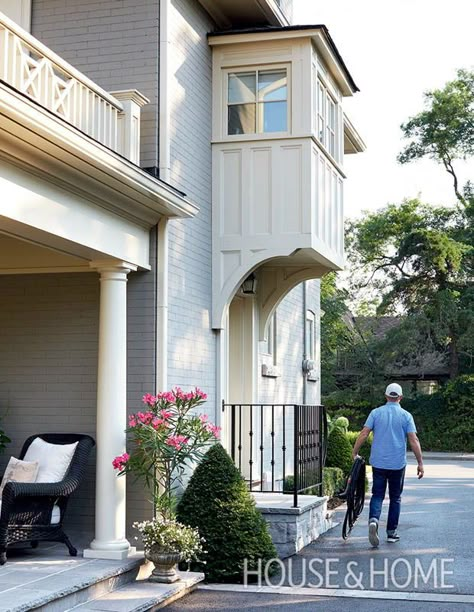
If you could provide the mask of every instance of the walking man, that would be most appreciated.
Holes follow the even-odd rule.
[[[401,497],[403,489],[406,464],[406,442],[407,436],[418,463],[417,472],[419,479],[423,477],[424,471],[421,447],[412,415],[399,405],[402,398],[402,389],[399,384],[393,383],[388,385],[385,392],[386,404],[371,411],[354,445],[353,452],[353,459],[357,456],[359,450],[371,432],[374,434],[370,458],[373,478],[372,495],[369,511],[369,540],[372,547],[377,547],[379,543],[378,526],[387,485],[388,484],[390,502],[387,523],[387,542],[398,542],[400,538],[397,532],[401,506]]]

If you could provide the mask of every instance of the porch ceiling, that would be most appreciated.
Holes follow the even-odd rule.
[[[53,269],[58,272],[91,271],[88,260],[67,254],[24,240],[19,239],[0,232],[0,275],[7,274],[17,274],[49,271]]]

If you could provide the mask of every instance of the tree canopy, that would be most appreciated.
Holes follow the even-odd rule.
[[[431,356],[445,355],[451,378],[473,370],[474,352],[474,228],[474,188],[471,182],[461,185],[457,173],[457,162],[474,157],[474,71],[459,70],[455,78],[443,87],[425,94],[424,109],[400,127],[408,142],[397,158],[403,165],[427,157],[441,164],[452,180],[454,201],[443,206],[434,206],[415,198],[389,204],[347,224],[346,247],[350,272],[350,289],[345,293],[338,289],[334,278],[330,277],[322,283],[322,308],[326,313],[323,320],[322,349],[323,365],[326,350],[327,364],[322,370],[335,367],[334,347],[350,352],[355,364],[365,374],[361,377],[370,385],[380,372],[386,373],[409,362],[423,366]],[[351,333],[341,333],[339,324],[334,319],[344,312],[346,324],[354,310],[354,295],[358,304],[372,302],[377,316],[391,315],[400,316],[400,324],[387,331],[384,338],[377,338],[366,330],[360,330],[352,318]],[[335,316],[326,316],[332,306]],[[332,385],[323,382],[325,388],[330,389]],[[328,324],[332,329],[324,330]]]

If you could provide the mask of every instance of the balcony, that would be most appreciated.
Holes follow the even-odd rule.
[[[320,277],[331,270],[340,270],[344,265],[343,191],[345,154],[364,150],[363,141],[343,112],[343,99],[358,90],[324,25],[216,32],[208,38],[213,50],[213,293],[214,297],[213,324],[214,328],[224,328],[228,305],[245,278],[253,272],[258,276],[258,298],[260,309],[260,339],[264,338],[267,321],[283,296],[301,281]]]
[[[138,145],[139,141],[139,108],[148,101],[137,92],[121,92],[115,97],[105,91],[5,16],[0,13],[0,47],[2,51],[2,61],[0,65],[0,79],[19,92],[24,94],[100,143],[138,163],[139,159]],[[126,133],[134,131],[134,142],[127,142],[132,135]]]
[[[15,250],[16,256],[2,260],[0,274],[17,270],[21,254],[21,270],[31,272],[42,270],[89,270],[89,262],[106,257],[128,262],[142,269],[149,269],[149,232],[162,216],[179,217],[193,216],[198,210],[183,194],[154,178],[139,167],[140,135],[140,108],[148,101],[136,90],[108,93],[0,12],[0,129],[2,137],[2,163],[0,167],[0,189],[3,195],[0,204],[0,233],[4,236],[0,250],[12,242],[28,245]],[[54,258],[45,251],[40,258],[35,251],[39,246],[55,250]]]

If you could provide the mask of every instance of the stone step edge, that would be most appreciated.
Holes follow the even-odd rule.
[[[204,581],[205,577],[203,573],[193,572],[178,572],[182,579],[172,584],[151,583],[146,580],[139,580],[125,585],[100,597],[78,605],[66,612],[97,612],[102,609],[100,604],[106,604],[106,610],[110,612],[146,612],[163,608],[173,602],[195,590],[200,582]],[[124,601],[130,600],[130,607],[125,607]],[[114,608],[114,601],[118,603]]]
[[[65,588],[53,591],[46,596],[39,597],[36,601],[28,602],[28,606],[23,605],[17,606],[8,612],[26,612],[30,610],[54,612],[64,612],[70,609],[79,603],[76,599],[82,599],[82,603],[91,601],[124,585],[135,580],[139,574],[145,562],[145,560],[142,554],[135,554],[131,558],[125,559],[119,567],[108,569],[94,579],[85,579],[84,581]]]

